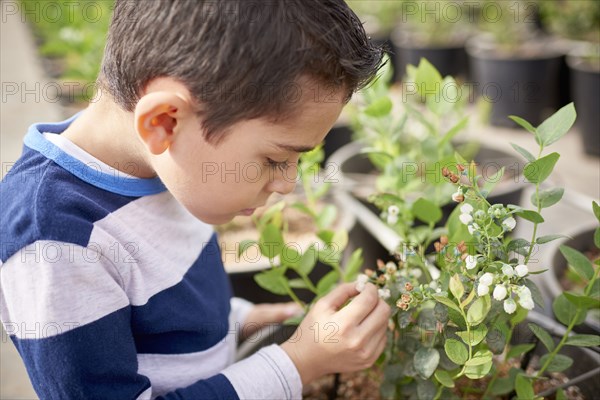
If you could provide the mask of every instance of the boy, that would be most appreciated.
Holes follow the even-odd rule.
[[[35,389],[41,398],[66,399],[185,399],[228,398],[277,399],[301,397],[301,386],[327,373],[353,371],[370,366],[384,348],[389,309],[370,284],[360,295],[352,285],[341,285],[317,303],[302,322],[292,340],[265,348],[243,361],[232,364],[236,341],[227,335],[238,327],[281,321],[290,313],[280,306],[255,305],[231,297],[212,224],[221,224],[265,204],[270,194],[292,192],[299,154],[320,144],[353,92],[371,80],[381,63],[381,51],[370,44],[356,16],[342,0],[301,0],[280,2],[117,1],[102,64],[97,98],[85,111],[59,124],[36,124],[28,131],[22,156],[1,184],[2,217],[1,320],[24,360]],[[256,179],[243,179],[231,172],[250,164],[261,167]],[[337,332],[325,342],[324,338],[333,325]]]

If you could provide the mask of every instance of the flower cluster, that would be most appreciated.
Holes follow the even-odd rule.
[[[367,269],[361,274],[357,275],[356,286],[357,291],[362,292],[365,288],[367,283],[372,283],[378,287],[378,294],[381,299],[388,301],[393,305],[404,311],[417,306],[423,301],[430,298],[432,294],[442,292],[438,281],[440,274],[438,269],[432,266],[428,266],[428,272],[432,279],[428,284],[420,284],[419,279],[423,277],[423,270],[419,268],[408,268],[402,267],[406,264],[402,261],[397,264],[391,261],[385,263],[381,260],[377,260],[377,270]]]
[[[502,228],[503,232],[511,232],[516,226],[516,220],[512,215],[512,211],[500,204],[494,204],[488,208],[487,213],[481,209],[474,212],[474,208],[471,204],[465,203],[460,208],[461,213],[459,216],[460,222],[467,226],[468,230],[471,235],[478,236],[482,234],[485,227],[492,223],[494,223]]]
[[[480,276],[477,285],[477,295],[481,297],[490,293],[490,287],[494,287],[492,294],[493,298],[498,301],[504,301],[503,306],[506,313],[511,314],[515,312],[516,308],[516,303],[512,296],[513,294],[517,296],[518,303],[525,309],[530,310],[534,308],[534,304],[530,290],[526,285],[518,284],[520,279],[526,276],[529,272],[528,266],[520,264],[513,268],[510,264],[504,264],[501,269],[501,273],[495,273],[487,272]]]

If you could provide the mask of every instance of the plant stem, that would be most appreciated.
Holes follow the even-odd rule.
[[[534,224],[532,236],[530,243],[529,250],[523,264],[527,264],[532,254],[533,248],[534,243],[536,239],[538,224],[536,221]],[[542,209],[541,204],[539,200],[539,193],[540,183],[538,182],[535,187],[535,197],[537,204],[537,213],[540,214]],[[543,149],[543,145],[540,145],[540,150],[538,156],[536,160],[540,159]]]
[[[434,397],[434,400],[438,400],[440,397],[443,391],[444,386],[440,384],[438,387],[437,391]]]

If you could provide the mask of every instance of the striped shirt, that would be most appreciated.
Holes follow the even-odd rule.
[[[216,235],[212,227],[196,219],[174,199],[158,178],[140,179],[111,168],[60,135],[76,117],[54,124],[35,124],[28,130],[22,155],[0,184],[0,315],[4,328],[22,357],[35,390],[42,399],[234,399],[238,398],[269,399],[300,398],[302,386],[298,372],[285,352],[277,345],[270,346],[242,361],[234,363],[237,332],[251,306],[248,302],[232,297],[228,278],[224,270]]]

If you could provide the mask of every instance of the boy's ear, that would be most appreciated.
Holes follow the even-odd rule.
[[[135,127],[138,134],[150,152],[155,155],[161,154],[168,149],[175,138],[178,127],[183,119],[189,116],[191,112],[191,106],[184,98],[173,92],[163,91],[155,91],[147,94],[141,97],[136,106],[134,112]]]

